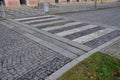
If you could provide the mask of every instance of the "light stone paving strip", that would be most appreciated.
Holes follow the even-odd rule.
[[[40,19],[52,18],[55,16],[49,16],[47,17],[43,17],[39,18],[38,16],[38,18],[28,19],[24,20],[20,20],[19,22],[23,22],[28,21]]]
[[[48,22],[44,23],[46,22],[43,23],[31,25],[34,27],[36,27],[40,26],[38,27],[43,26],[53,24],[59,23],[62,22],[69,21],[67,20],[56,20],[58,21]]]
[[[32,40],[33,40],[41,44],[42,45],[43,45],[52,50],[54,50],[54,51],[59,53],[63,55],[72,59],[76,58],[78,56],[66,50],[64,50],[64,49],[57,46],[46,41],[41,40],[41,39],[34,36],[30,34],[25,34],[23,35],[31,39]],[[85,52],[81,51],[80,52],[79,54],[83,54]]]
[[[30,23],[27,24],[31,25],[43,23],[46,23],[47,25],[47,22],[51,22],[56,21],[63,20],[63,18],[56,18],[58,19],[49,20],[36,22]]]
[[[103,29],[105,30],[101,30],[94,33],[92,33],[88,35],[74,39],[73,41],[75,41],[79,43],[84,43],[99,37],[109,33],[115,30],[116,29]]]
[[[64,31],[69,30],[76,28],[83,27],[81,26],[89,25],[87,23],[83,23],[81,24],[72,26],[60,28],[61,29],[57,29],[53,30],[47,32],[49,32],[53,34]]]
[[[63,36],[69,35],[77,32],[84,31],[84,30],[92,28],[97,27],[96,25],[88,25],[86,26],[82,26],[82,27],[69,30],[64,31],[62,32],[56,33],[56,35]]]
[[[35,17],[24,18],[14,19],[18,21],[23,21],[21,20],[25,21],[23,20],[29,20],[33,19],[42,18],[51,17],[51,15],[47,15],[43,16],[39,16]]]
[[[60,22],[53,24],[48,24],[41,26],[35,27],[38,29],[47,28],[48,27],[57,26],[55,25],[60,26],[68,23],[75,22],[73,21],[63,21],[65,22]]]
[[[53,18],[55,17],[51,18],[47,18],[34,20],[22,22],[28,24],[36,22],[41,22],[49,20],[55,20],[60,18],[55,18],[57,17]]]
[[[41,29],[47,31],[58,29],[65,27],[74,26],[75,25],[82,24],[82,22],[70,22],[72,23],[68,23],[60,26],[54,26],[46,28]]]

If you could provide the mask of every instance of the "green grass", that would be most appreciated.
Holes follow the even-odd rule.
[[[100,54],[102,53],[98,52],[96,53],[95,53],[86,59],[75,66],[67,72],[62,75],[58,80],[120,80],[120,60],[118,60],[118,59],[111,56],[104,54]]]

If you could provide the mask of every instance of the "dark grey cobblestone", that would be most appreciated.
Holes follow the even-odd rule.
[[[0,49],[4,51],[8,51],[13,49],[21,47],[31,43],[31,40],[25,37],[20,34],[19,34],[16,32],[12,30],[11,30],[4,26],[0,24]]]
[[[24,48],[11,52],[7,52],[1,53],[0,51],[0,55],[2,55],[0,59],[1,63],[0,61],[1,65],[0,66],[1,67],[0,71],[4,72],[2,73],[0,72],[2,75],[0,77],[1,79],[5,80],[4,77],[8,77],[8,80],[11,80],[9,76],[11,75],[12,76],[12,78],[19,76],[25,73],[30,70],[40,66],[40,65],[45,63],[45,62],[49,61],[55,57],[59,55],[55,52],[43,46],[36,43],[33,43],[33,44],[26,46],[28,47],[22,47]],[[5,70],[3,69],[4,67],[5,69]],[[9,74],[10,74],[10,75],[6,75]]]
[[[40,29],[50,27],[54,26],[58,26],[62,25],[73,22],[75,21],[66,21],[64,22],[60,22],[53,24],[51,24],[47,25],[47,24],[43,26],[37,26],[36,28]]]
[[[70,39],[71,40],[72,40],[76,38],[81,37],[87,35],[91,33],[93,33],[100,30],[105,29],[104,27],[97,27],[89,29],[79,32],[77,32],[63,37]]]
[[[29,25],[39,24],[42,23],[55,21],[59,20],[63,20],[63,18],[58,18],[60,19],[48,20],[44,21],[34,22],[29,23]]]
[[[46,76],[47,77],[54,72],[59,69],[66,64],[72,60],[64,56],[60,55],[59,56],[54,58],[54,59],[50,61],[45,64],[42,65],[39,69],[33,70],[24,75],[18,79],[16,80],[45,80]]]
[[[57,53],[44,46],[37,43],[22,35],[13,30],[7,28],[7,27],[0,24],[0,45],[1,43],[0,48],[0,80],[14,80],[15,78],[20,76],[33,69],[37,69],[35,68],[39,67],[45,63],[51,60],[59,55],[59,53]],[[45,73],[50,74],[50,72],[48,71]],[[36,80],[37,78],[35,75],[34,79]]]
[[[95,39],[85,43],[83,44],[86,45],[90,47],[95,48],[113,39],[119,36],[120,36],[120,30],[116,30],[110,33]]]
[[[68,30],[81,27],[89,24],[86,23],[83,23],[78,25],[66,27],[59,29],[57,29],[49,31],[49,32],[54,34],[55,33],[56,33]]]

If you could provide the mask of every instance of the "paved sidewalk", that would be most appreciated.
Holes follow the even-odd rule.
[[[51,44],[41,39],[37,38],[33,36],[27,32],[23,30],[16,26],[7,25],[6,20],[1,20],[3,21],[0,21],[0,57],[0,80],[39,80],[43,80],[48,76],[66,64],[72,60],[73,58],[68,57],[65,55],[60,53],[62,53],[62,52],[70,54],[69,53],[68,51],[62,50],[61,52],[52,50],[55,48],[54,45],[49,45]],[[36,38],[36,42],[35,40],[32,40],[32,38]],[[74,56],[73,54],[72,57]],[[56,48],[57,50],[57,47]]]
[[[116,41],[110,45],[101,50],[101,52],[102,52],[109,55],[116,57],[116,58],[120,59],[120,39]]]

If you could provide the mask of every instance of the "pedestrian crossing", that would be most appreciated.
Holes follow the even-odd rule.
[[[90,24],[81,22],[79,22],[71,20],[68,19],[63,17],[52,15],[45,15],[47,16],[42,16],[34,17],[26,18],[14,19],[25,24],[29,25],[34,28],[43,30],[52,34],[55,35],[68,39],[72,41],[74,41],[80,44],[83,44],[90,47],[94,48],[99,46],[119,36],[120,36],[120,30],[115,29],[111,28],[107,28],[100,26]],[[111,37],[113,38],[110,38]],[[109,39],[106,39],[107,38]],[[99,42],[96,42],[97,41]],[[95,45],[97,46],[94,46]]]

